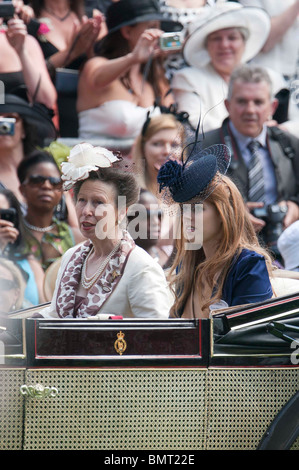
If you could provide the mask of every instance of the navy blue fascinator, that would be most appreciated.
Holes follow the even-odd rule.
[[[227,172],[231,157],[229,149],[226,145],[217,144],[200,151],[194,151],[195,145],[187,158],[184,162],[183,158],[184,150],[182,153],[181,161],[173,160],[168,160],[160,169],[157,176],[157,180],[159,185],[159,190],[163,195],[164,201],[170,203],[183,203],[191,201],[196,198],[197,202],[201,202],[207,198],[212,192],[220,180],[219,178]]]

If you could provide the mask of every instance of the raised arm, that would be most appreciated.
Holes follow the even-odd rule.
[[[267,40],[262,50],[263,52],[267,52],[271,50],[276,44],[280,42],[285,34],[292,25],[298,20],[299,10],[299,0],[297,0],[294,4],[289,7],[280,14],[271,18],[271,27],[269,35]]]
[[[26,25],[22,20],[14,18],[14,19],[9,20],[6,35],[8,41],[11,47],[13,47],[19,58],[25,83],[28,91],[28,98],[31,102],[35,97],[35,101],[39,102],[50,108],[53,108],[56,102],[57,96],[55,88],[50,78],[42,51],[37,41],[33,37],[28,35]]]
[[[54,54],[48,59],[55,68],[60,67],[66,67],[74,60],[84,54],[89,58],[93,56],[93,46],[101,31],[103,19],[102,15],[99,15],[94,18],[84,18],[82,24],[79,22],[75,25],[72,38],[67,48]]]
[[[90,65],[89,74],[92,80],[92,84],[97,88],[101,88],[108,85],[128,71],[133,65],[145,63],[151,56],[154,57],[162,53],[159,48],[157,40],[162,33],[162,31],[157,29],[148,29],[143,32],[137,42],[136,45],[132,51],[126,55],[115,59],[109,60],[97,57]]]

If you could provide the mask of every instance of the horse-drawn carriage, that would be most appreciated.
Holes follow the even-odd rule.
[[[28,318],[36,309],[25,310],[7,319],[1,319],[0,347],[2,364],[0,369],[1,403],[0,449],[53,450],[185,450],[237,450],[271,448],[287,448],[298,449],[299,415],[299,294],[293,294],[257,304],[216,312],[211,319],[195,320],[172,319],[164,321],[117,319],[91,320],[55,320]]]

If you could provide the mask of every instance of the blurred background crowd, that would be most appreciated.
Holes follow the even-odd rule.
[[[0,311],[7,312],[50,301],[61,256],[69,249],[82,241],[71,195],[63,191],[59,164],[67,159],[72,146],[84,141],[118,152],[135,168],[140,187],[140,201],[147,209],[147,229],[153,236],[137,241],[166,271],[174,254],[170,215],[163,212],[163,202],[158,191],[157,172],[170,154],[179,156],[187,135],[199,138],[202,147],[223,142],[231,149],[232,159],[228,173],[234,180],[242,194],[257,233],[274,254],[278,267],[299,271],[299,73],[299,0],[245,0],[235,1],[217,0],[14,0],[10,2],[0,0],[0,288]],[[249,177],[247,140],[258,139],[263,155],[264,196],[251,195],[247,182]],[[129,222],[135,216],[128,214]]]

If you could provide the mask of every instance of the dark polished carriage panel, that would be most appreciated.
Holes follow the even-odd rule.
[[[0,374],[1,396],[0,449],[53,450],[102,450],[201,450],[256,449],[271,423],[299,388],[299,295],[292,295],[253,305],[215,312],[212,319],[194,320],[88,320],[69,319],[65,320],[29,318],[38,308],[16,314],[16,318],[2,319],[0,332],[1,360]],[[298,449],[298,438],[291,448]]]

